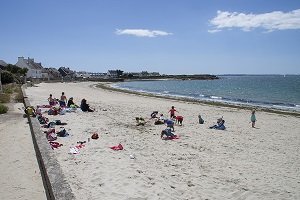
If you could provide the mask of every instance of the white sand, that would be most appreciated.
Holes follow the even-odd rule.
[[[96,83],[84,83],[45,83],[26,89],[27,95],[32,105],[47,104],[47,99],[50,93],[55,97],[59,98],[63,90],[69,98],[73,96],[75,102],[79,104],[82,98],[86,98],[89,104],[97,110],[93,113],[84,113],[80,111],[59,116],[49,116],[50,119],[58,119],[69,124],[66,127],[71,136],[57,140],[65,145],[54,151],[65,175],[77,199],[300,199],[300,133],[299,118],[290,116],[260,112],[256,113],[258,129],[253,129],[249,123],[251,112],[247,110],[196,104],[134,95],[108,91],[90,86]],[[161,140],[159,135],[166,125],[154,125],[152,120],[143,127],[136,126],[135,117],[149,118],[151,111],[158,110],[166,115],[172,104],[176,107],[180,115],[184,116],[183,127],[175,126],[176,134],[180,134],[180,139],[171,141]],[[92,140],[76,155],[69,154],[69,148],[75,145],[77,141],[87,141],[93,132],[99,133],[100,139]],[[225,118],[227,130],[221,131],[208,129],[221,115]],[[125,149],[121,151],[113,151],[109,147],[122,143]],[[206,123],[200,126],[197,117],[200,112]],[[136,159],[129,159],[132,153]]]
[[[10,104],[10,109],[8,113],[0,115],[0,191],[0,199],[7,200],[26,200],[24,199],[41,200],[46,199],[44,188],[34,149],[30,130],[27,118],[23,118],[24,111],[20,110],[24,106],[20,102],[15,104]]]

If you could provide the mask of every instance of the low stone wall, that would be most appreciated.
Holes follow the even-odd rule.
[[[33,118],[28,115],[28,119],[31,131],[32,138],[34,147],[36,154],[37,160],[41,173],[43,183],[45,190],[46,195],[48,200],[71,200],[75,199],[75,197],[71,190],[70,186],[66,180],[61,168],[57,160],[53,151],[50,146],[48,141],[45,135],[41,129],[41,126],[37,118]],[[22,89],[24,100],[25,109],[27,106],[31,106],[24,89],[25,86],[22,86]]]

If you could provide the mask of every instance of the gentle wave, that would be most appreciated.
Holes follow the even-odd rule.
[[[193,95],[191,94],[187,95],[179,94],[175,94],[168,91],[157,92],[138,89],[136,89],[129,87],[121,87],[120,85],[116,84],[111,84],[112,87],[136,92],[145,93],[161,96],[165,96],[179,98],[185,98],[208,101],[215,102],[220,102],[228,104],[245,105],[256,106],[268,108],[274,108],[284,110],[293,110],[300,111],[300,105],[292,104],[288,103],[284,103],[278,102],[280,103],[257,101],[249,100],[237,98],[236,99],[232,98],[221,97],[212,95],[205,95],[201,94],[197,96],[198,95]]]

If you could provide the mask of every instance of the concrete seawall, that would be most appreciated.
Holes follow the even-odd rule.
[[[75,197],[71,190],[70,186],[66,180],[61,168],[56,158],[54,153],[51,148],[48,141],[45,136],[45,135],[41,129],[41,126],[37,118],[33,118],[28,115],[28,119],[32,137],[33,143],[36,154],[39,167],[41,172],[43,184],[44,186],[46,195],[48,200],[71,200],[75,199]],[[31,106],[29,101],[26,96],[25,89],[26,85],[22,86],[22,90],[24,101],[25,109],[27,106]]]

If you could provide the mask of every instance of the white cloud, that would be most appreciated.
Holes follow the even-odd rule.
[[[210,20],[210,25],[212,25],[214,29],[207,31],[211,33],[220,31],[223,29],[239,28],[245,31],[250,31],[256,28],[260,28],[265,29],[270,32],[277,30],[300,29],[300,8],[286,13],[280,11],[276,11],[268,13],[258,14],[247,14],[235,12],[217,11],[217,16]]]
[[[117,29],[115,33],[118,35],[131,35],[139,37],[152,37],[163,36],[172,35],[172,33],[170,33],[158,30],[154,30],[140,29],[122,29],[124,30]]]

